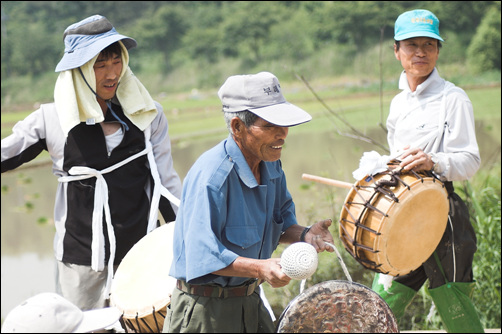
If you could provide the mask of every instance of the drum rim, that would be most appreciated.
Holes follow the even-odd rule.
[[[399,329],[398,323],[396,318],[394,314],[388,305],[385,301],[380,295],[370,288],[360,283],[352,281],[338,280],[330,280],[326,281],[320,282],[312,286],[301,293],[291,300],[286,307],[277,320],[276,333],[279,333],[282,326],[281,326],[285,316],[294,304],[304,295],[308,292],[313,290],[313,288],[321,285],[330,284],[342,284],[350,286],[355,286],[367,291],[373,294],[377,299],[381,301],[383,306],[386,307],[386,313],[390,315],[395,328]]]

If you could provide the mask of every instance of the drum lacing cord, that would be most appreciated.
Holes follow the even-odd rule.
[[[402,184],[409,190],[411,189],[410,185],[405,182],[404,181],[404,180],[400,178],[402,171],[401,169],[397,169],[392,171],[390,175],[391,179],[389,180],[385,180],[383,179],[376,183],[376,190],[380,191],[385,194],[390,193],[389,196],[393,198],[397,203],[399,201],[398,200],[391,191],[383,187],[387,186],[396,187],[399,181]],[[418,179],[423,183],[424,182],[424,178],[413,170],[408,171],[411,173]]]
[[[162,331],[162,327],[161,329],[157,320],[155,307],[153,305],[152,307],[152,311],[153,319],[154,319],[157,331],[155,332],[159,333]],[[141,327],[139,321],[140,321],[138,312],[136,315],[134,319],[136,322],[137,328],[140,329],[141,329]],[[144,319],[141,319],[142,323],[153,333],[154,331]],[[165,318],[160,312],[159,314]]]
[[[343,231],[340,237],[348,241],[347,242],[355,247],[355,252],[352,252],[349,248],[345,248],[353,257],[374,267],[378,267],[376,263],[372,261],[368,261],[359,257],[357,249],[360,248],[373,253],[378,253],[379,251],[365,245],[357,243],[353,238],[351,238],[349,233],[343,224],[339,224]],[[355,226],[356,230],[355,234],[358,234],[357,230],[360,228],[379,236],[381,233],[370,228],[366,226],[360,222],[360,218],[364,214],[364,210],[362,211],[361,216],[356,219],[352,214],[345,204],[344,205],[345,209],[351,217],[353,221],[343,218],[342,217],[342,221],[353,224]],[[369,207],[380,213],[387,218],[387,215],[376,208],[370,205],[364,205],[368,208]],[[354,204],[363,204],[359,203],[351,203]]]
[[[157,329],[157,333],[158,332],[160,333],[162,330],[163,329],[159,327],[159,324],[155,315],[156,312],[155,307],[152,306],[152,313],[154,317],[155,324]]]
[[[340,226],[344,232],[341,237],[347,240],[349,244],[353,245],[355,247],[353,252],[348,248],[346,248],[349,253],[355,258],[360,260],[362,262],[366,263],[370,266],[376,268],[379,266],[373,261],[369,261],[358,256],[358,248],[374,253],[378,253],[379,251],[365,245],[357,243],[353,238],[351,238],[346,228],[341,223]],[[365,213],[366,210],[362,210],[360,216],[357,218],[353,215],[345,203],[344,207],[347,213],[349,214],[353,221],[343,218],[342,220],[355,226],[356,230],[355,234],[357,234],[357,230],[360,228],[365,230],[376,235],[382,234],[372,229],[361,223],[361,218]],[[381,214],[382,216],[387,217],[388,215],[377,208],[370,204],[373,200],[373,199],[377,194],[377,192],[374,192],[368,202],[363,203],[349,202],[349,204],[353,204],[362,205],[366,208],[377,212]],[[357,194],[363,199],[365,198],[360,194],[356,188],[354,188]]]

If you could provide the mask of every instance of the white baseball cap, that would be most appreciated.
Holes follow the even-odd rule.
[[[302,109],[286,101],[282,93],[280,85],[276,76],[268,72],[260,72],[260,73],[249,75],[236,75],[228,78],[218,91],[218,95],[222,103],[222,110],[225,112],[237,112],[247,110],[253,113],[271,123],[280,126],[292,126],[307,122],[312,119],[311,115]]]
[[[117,308],[112,307],[83,311],[73,304],[61,296],[55,293],[41,293],[28,299],[10,311],[3,323],[1,330],[2,333],[85,333],[99,330],[107,327],[117,322],[120,318],[122,314]]]

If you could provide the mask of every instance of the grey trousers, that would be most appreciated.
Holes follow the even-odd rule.
[[[109,296],[104,296],[105,285],[107,280],[108,267],[106,265],[103,271],[99,272],[92,270],[90,266],[78,265],[57,261],[56,276],[56,292],[64,297],[83,310],[88,310],[105,307],[109,306]]]
[[[168,308],[163,330],[164,333],[271,333],[275,332],[275,327],[270,315],[261,298],[258,289],[251,296],[239,297],[220,298],[214,297],[205,297],[189,294],[175,288],[171,299],[171,303]]]

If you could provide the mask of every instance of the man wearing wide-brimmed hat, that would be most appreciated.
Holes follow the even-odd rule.
[[[406,307],[428,279],[429,292],[448,332],[484,332],[474,306],[470,300],[475,283],[473,277],[472,264],[476,246],[476,236],[470,221],[468,209],[460,197],[455,193],[452,181],[466,180],[473,176],[480,166],[480,156],[476,138],[472,104],[464,91],[440,77],[436,64],[443,39],[439,33],[439,20],[431,11],[419,9],[402,13],[395,22],[394,51],[396,59],[400,61],[403,68],[398,87],[403,91],[392,100],[387,121],[388,141],[392,156],[399,156],[402,171],[431,172],[443,182],[448,192],[449,204],[449,213],[445,231],[436,249],[427,261],[411,273],[395,277],[377,273],[373,283],[373,289],[379,293],[389,305],[398,319],[404,314]],[[425,226],[431,222],[423,221]]]
[[[181,189],[180,179],[173,167],[167,120],[160,105],[152,99],[150,95],[128,66],[129,57],[128,50],[136,46],[136,40],[120,34],[104,16],[94,15],[69,26],[64,32],[64,55],[55,68],[59,73],[54,92],[55,102],[43,105],[13,128],[13,134],[1,141],[1,172],[11,170],[31,160],[44,150],[48,151],[53,162],[53,172],[59,180],[54,211],[55,234],[54,249],[58,265],[56,284],[58,292],[83,310],[106,306],[114,267],[116,267],[135,243],[158,225],[157,215],[159,208],[166,222],[174,221]]]

